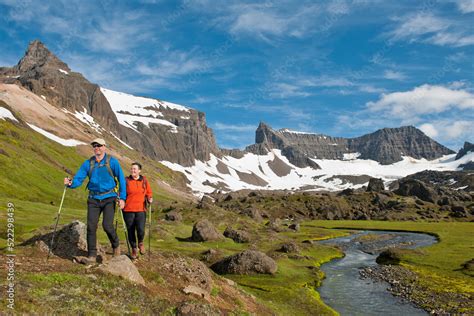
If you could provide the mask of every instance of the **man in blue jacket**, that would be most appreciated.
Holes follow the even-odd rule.
[[[95,155],[83,163],[72,180],[67,178],[64,179],[64,184],[72,189],[81,186],[86,177],[90,177],[87,187],[89,191],[87,219],[87,236],[88,258],[88,262],[96,262],[97,252],[97,244],[96,233],[100,214],[103,213],[102,225],[112,245],[114,257],[120,255],[119,239],[113,224],[116,198],[119,197],[120,208],[123,209],[125,205],[126,195],[126,181],[120,165],[117,159],[111,156],[106,154],[106,142],[100,138],[96,138],[91,143]],[[119,195],[116,191],[117,181],[119,185]]]

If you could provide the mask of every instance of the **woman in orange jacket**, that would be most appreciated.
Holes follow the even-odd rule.
[[[153,200],[152,195],[152,191],[149,183],[145,177],[140,174],[142,168],[141,164],[134,162],[131,166],[131,175],[126,178],[126,183],[127,197],[123,211],[124,219],[127,227],[129,243],[132,249],[132,259],[137,259],[137,238],[138,240],[138,249],[141,255],[145,254],[144,242],[146,217],[146,203],[144,202],[152,203]]]

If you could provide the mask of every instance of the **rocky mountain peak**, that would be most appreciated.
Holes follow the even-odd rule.
[[[69,67],[50,51],[40,40],[35,40],[30,42],[24,56],[18,63],[15,67],[20,73],[26,72],[36,67],[45,67],[52,68],[61,69],[65,71],[70,71]]]
[[[466,141],[464,144],[464,145],[459,151],[457,154],[455,159],[457,160],[461,158],[469,152],[474,152],[474,144]]]

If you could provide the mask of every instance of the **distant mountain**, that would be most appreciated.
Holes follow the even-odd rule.
[[[385,128],[369,134],[354,138],[333,137],[321,134],[312,134],[293,131],[286,129],[274,130],[268,125],[261,122],[256,131],[256,144],[247,147],[246,151],[258,154],[265,154],[271,149],[280,149],[290,162],[299,167],[314,166],[309,158],[326,159],[336,159],[343,160],[352,155],[356,154],[359,159],[368,159],[380,162],[382,164],[391,164],[402,160],[403,155],[418,159],[424,158],[430,161],[455,152],[434,141],[417,128],[410,126],[395,128]]]
[[[0,68],[0,84],[2,91],[0,98],[9,106],[5,115],[10,115],[10,110],[21,115],[29,127],[51,139],[64,145],[87,143],[89,139],[99,136],[122,144],[114,149],[118,155],[130,149],[143,158],[147,157],[183,174],[187,179],[188,187],[197,195],[217,190],[228,191],[243,189],[312,190],[339,190],[349,188],[359,188],[367,184],[371,177],[382,178],[386,184],[404,176],[424,170],[442,170],[469,169],[474,159],[472,144],[467,143],[454,160],[454,152],[433,140],[415,127],[386,128],[355,138],[332,137],[327,135],[306,133],[285,129],[275,130],[261,121],[256,130],[255,143],[242,150],[234,149],[222,149],[217,146],[213,132],[206,124],[205,114],[192,108],[156,99],[136,96],[104,88],[90,82],[82,74],[74,72],[39,41],[32,41],[17,66]]]

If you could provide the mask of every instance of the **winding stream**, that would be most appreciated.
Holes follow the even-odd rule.
[[[391,245],[397,245],[397,247],[410,248],[424,247],[436,243],[436,238],[427,234],[402,232],[365,230],[352,235],[320,241],[324,244],[335,244],[342,248],[345,254],[344,258],[332,260],[321,267],[326,276],[318,290],[324,302],[342,315],[395,315],[399,316],[406,315],[427,315],[427,311],[417,308],[412,304],[394,296],[387,290],[388,284],[384,282],[378,282],[367,279],[360,279],[359,268],[378,265],[375,260],[381,248]],[[374,243],[370,243],[370,247],[353,239],[369,233],[374,234],[384,234],[391,236],[387,239],[383,239]]]

